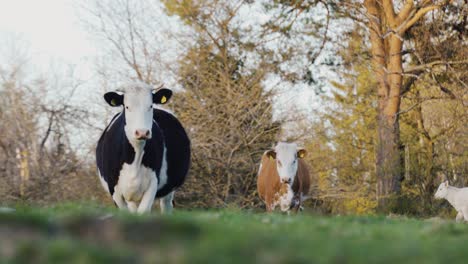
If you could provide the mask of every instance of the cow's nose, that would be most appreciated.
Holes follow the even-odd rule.
[[[291,184],[291,179],[290,178],[288,179],[282,179],[282,182],[287,184]]]
[[[150,131],[147,129],[138,129],[135,131],[135,135],[136,139],[141,140],[145,140],[150,138]]]

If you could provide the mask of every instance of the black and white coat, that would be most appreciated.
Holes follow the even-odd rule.
[[[175,116],[164,110],[153,108],[153,104],[164,104],[171,98],[172,92],[167,89],[161,89],[153,93],[147,85],[138,83],[126,88],[121,95],[114,92],[106,93],[104,98],[112,106],[123,106],[123,110],[114,117],[104,131],[98,142],[96,150],[96,160],[100,178],[104,187],[111,195],[116,205],[120,208],[126,208],[132,212],[144,213],[150,211],[155,198],[161,198],[161,211],[171,211],[174,191],[184,183],[190,164],[190,141],[184,129]]]

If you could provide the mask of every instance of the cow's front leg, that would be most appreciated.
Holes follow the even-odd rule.
[[[127,206],[129,211],[133,213],[137,212],[138,206],[138,204],[136,202],[132,201],[127,201]]]
[[[175,191],[171,192],[161,199],[160,200],[160,204],[161,212],[164,213],[171,213],[173,208],[173,202],[174,192]]]
[[[271,198],[270,197],[266,197],[265,201],[266,207],[266,211],[269,213],[273,212],[276,206],[276,203],[278,203]]]
[[[151,178],[150,176],[151,180],[148,188],[143,195],[142,199],[138,207],[137,212],[141,214],[141,213],[150,212],[156,195],[158,185],[158,181],[156,176],[154,172]]]
[[[301,210],[302,206],[301,204],[302,198],[302,194],[296,194],[291,201],[291,205],[289,209],[293,212],[296,213],[297,213]]]
[[[123,196],[118,188],[115,188],[112,197],[115,203],[119,209],[127,209],[127,205],[123,197]]]
[[[461,222],[464,218],[463,214],[460,210],[457,214],[456,218],[456,222]]]
[[[464,207],[462,210],[462,214],[463,218],[462,219],[466,222],[468,222],[468,206]]]

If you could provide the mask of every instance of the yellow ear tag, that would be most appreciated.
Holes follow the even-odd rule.
[[[116,100],[114,99],[112,99],[110,103],[111,103],[112,106],[115,106],[116,104]]]
[[[270,160],[273,160],[273,157],[271,156],[269,156]]]
[[[161,104],[163,104],[167,102],[167,98],[164,96],[162,96],[161,100]]]
[[[303,152],[301,152],[299,156],[300,158],[304,158],[304,156],[305,156]]]

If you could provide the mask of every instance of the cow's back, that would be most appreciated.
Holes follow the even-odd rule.
[[[175,116],[163,110],[158,109],[154,109],[154,113],[153,118],[160,128],[165,140],[167,168],[167,183],[157,192],[156,197],[163,197],[175,189],[183,184],[187,176],[190,164],[190,154],[191,156],[190,141],[185,130]]]

